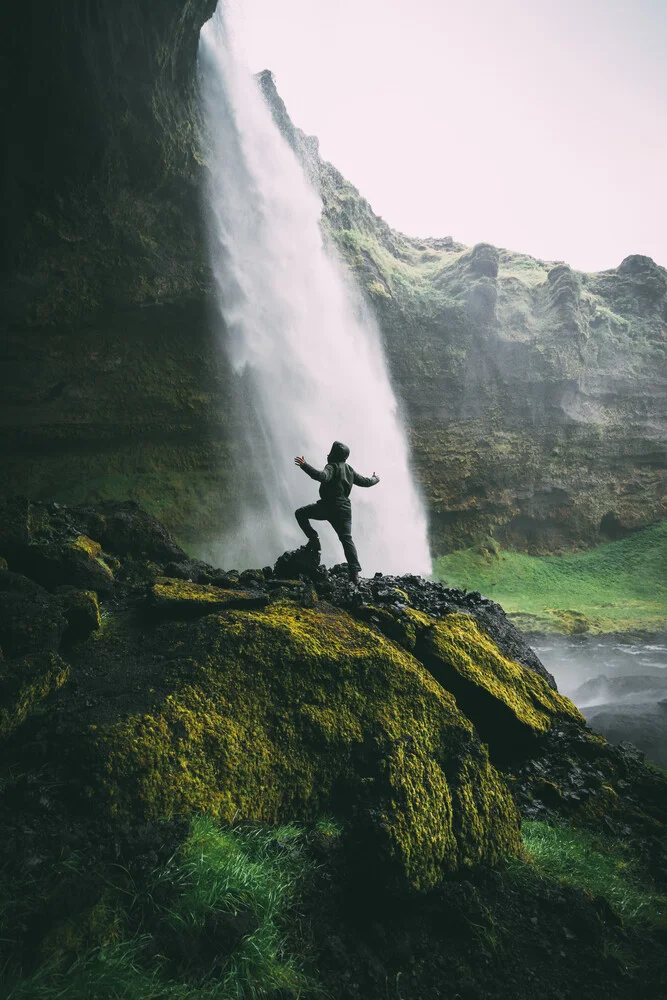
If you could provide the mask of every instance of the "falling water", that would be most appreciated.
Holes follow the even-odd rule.
[[[235,376],[237,400],[246,437],[238,470],[239,498],[238,525],[222,542],[219,557],[226,567],[272,563],[282,551],[306,541],[294,519],[294,508],[317,500],[317,485],[294,465],[293,456],[303,454],[310,463],[321,469],[333,439],[343,440],[351,448],[350,463],[364,476],[376,471],[382,481],[371,489],[353,488],[353,530],[364,572],[430,572],[425,516],[410,475],[406,440],[387,372],[377,327],[341,268],[325,248],[320,223],[322,204],[292,149],[281,134],[253,76],[238,59],[219,4],[217,12],[202,30],[199,49],[200,90],[207,131],[209,178],[206,207],[222,337]],[[343,560],[340,545],[329,525],[320,524],[323,558],[329,564]]]

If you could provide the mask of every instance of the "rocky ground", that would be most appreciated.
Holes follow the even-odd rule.
[[[202,814],[215,816],[223,837],[276,836],[266,864],[301,864],[300,888],[285,898],[281,951],[309,982],[257,993],[282,998],[322,988],[333,997],[526,997],[659,997],[664,991],[665,946],[660,888],[667,880],[665,838],[667,778],[632,747],[615,747],[591,731],[496,603],[412,576],[379,577],[351,586],[342,566],[328,570],[306,549],[284,554],[273,567],[228,573],[187,557],[158,522],[132,503],[71,507],[15,499],[3,505],[0,523],[0,636],[2,836],[6,857],[0,880],[0,925],[11,956],[3,974],[8,997],[67,996],[104,996],[99,961],[135,955],[123,974],[161,978],[160,996],[199,997],[237,966],[263,920],[248,902],[237,906],[190,926],[169,923],[160,908],[181,903],[194,875],[172,875]],[[596,840],[593,855],[637,880],[652,916],[625,916],[624,903],[565,877],[541,874],[525,831],[533,828]],[[301,833],[282,833],[274,824],[301,823]],[[132,1000],[153,994],[126,986]]]

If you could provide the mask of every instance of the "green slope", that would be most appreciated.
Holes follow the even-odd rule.
[[[558,556],[533,556],[501,549],[492,538],[479,545],[438,558],[434,566],[434,575],[450,585],[480,591],[500,603],[519,626],[527,630],[568,633],[587,632],[598,633],[640,630],[657,631],[667,628],[667,520],[619,540],[603,544],[589,551]]]

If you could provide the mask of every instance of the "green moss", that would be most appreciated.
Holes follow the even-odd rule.
[[[71,548],[76,552],[79,551],[85,554],[89,559],[98,559],[102,553],[101,545],[84,535],[79,535],[69,543]]]
[[[667,619],[667,577],[665,573],[665,552],[667,548],[667,520],[619,540],[603,544],[590,551],[558,556],[531,556],[497,548],[495,552],[476,547],[441,557],[434,562],[435,575],[453,585],[479,590],[498,601],[523,629],[532,631],[604,633],[636,629],[655,630],[663,628]]]
[[[419,612],[409,611],[409,615],[421,626],[417,642],[417,654],[446,689],[452,691],[465,714],[472,719],[482,735],[495,750],[516,740],[545,733],[559,717],[583,724],[584,719],[572,703],[550,687],[542,677],[503,655],[490,637],[480,629],[473,617],[461,613],[451,614],[436,622]]]
[[[33,656],[28,656],[9,662],[0,661],[0,739],[6,739],[24,722],[32,710],[51,693],[63,685],[69,677],[69,666],[56,654],[52,652]]]
[[[272,823],[288,817],[312,818],[335,809],[350,824],[357,842],[394,878],[423,890],[437,883],[443,872],[475,863],[491,862],[517,846],[516,816],[508,791],[450,695],[409,655],[340,611],[279,603],[264,611],[211,614],[197,622],[163,625],[159,638],[170,650],[162,682],[165,693],[150,710],[101,723],[89,733],[96,747],[89,756],[107,761],[101,779],[115,815],[152,817],[205,811],[227,821],[241,819]]]
[[[162,617],[181,618],[192,618],[223,611],[229,608],[246,608],[261,607],[268,603],[268,597],[255,591],[228,590],[208,585],[203,585],[168,577],[160,577],[151,589],[151,599],[154,612]]]

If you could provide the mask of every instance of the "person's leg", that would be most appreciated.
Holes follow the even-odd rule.
[[[295,515],[297,521],[302,530],[314,547],[316,542],[319,547],[319,537],[317,533],[310,523],[310,519],[317,520],[328,520],[327,513],[320,501],[313,504],[305,506],[296,510]]]
[[[351,512],[348,516],[338,514],[335,518],[329,518],[331,523],[342,544],[344,552],[346,558],[351,579],[356,580],[361,568],[358,558],[358,554],[351,533],[352,525]]]

